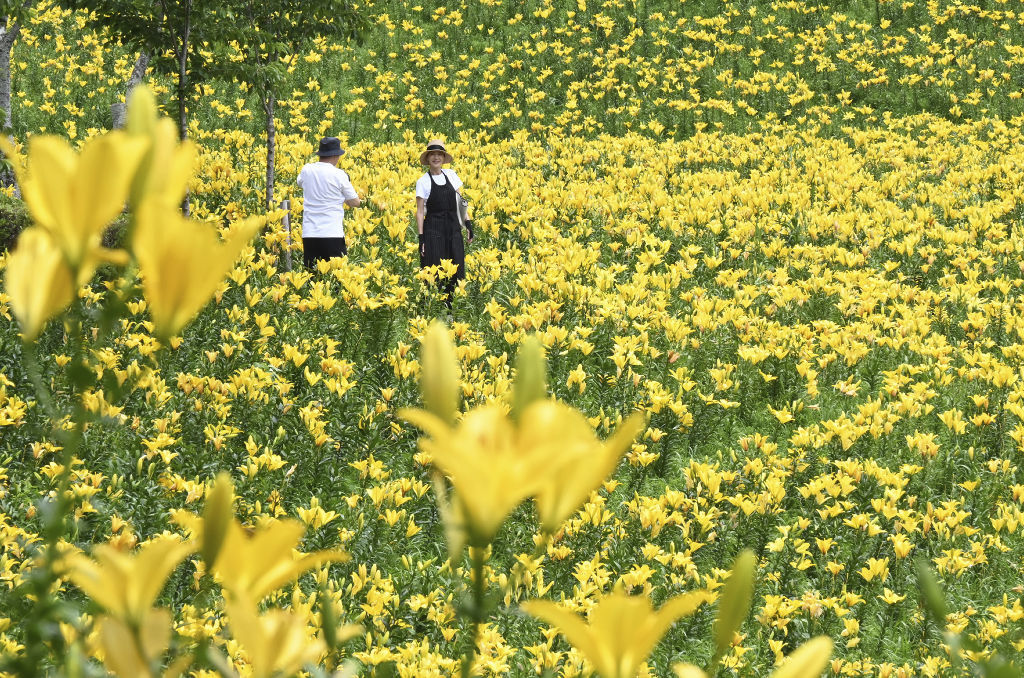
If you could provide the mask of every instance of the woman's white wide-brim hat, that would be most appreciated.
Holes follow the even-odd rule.
[[[428,165],[429,163],[427,157],[429,153],[436,151],[443,153],[444,157],[443,163],[449,163],[453,162],[453,156],[446,151],[443,141],[439,139],[434,139],[429,142],[425,151],[421,154],[420,159],[421,165]]]

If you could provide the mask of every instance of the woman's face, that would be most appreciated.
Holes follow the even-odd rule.
[[[431,151],[427,157],[430,167],[436,169],[440,168],[442,166],[444,159],[444,154],[439,151]]]

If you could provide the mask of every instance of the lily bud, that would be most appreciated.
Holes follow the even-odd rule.
[[[47,232],[37,227],[29,227],[20,236],[17,249],[8,255],[6,278],[6,290],[10,298],[10,305],[21,326],[24,341],[31,342],[36,339],[49,319],[63,311],[71,302],[75,292],[73,276],[61,251]]]
[[[321,626],[328,649],[333,651],[336,647],[338,642],[338,623],[337,615],[328,591],[326,584],[322,584],[319,589],[319,602],[321,617]]]
[[[231,522],[234,518],[233,503],[234,496],[232,483],[229,474],[221,472],[217,477],[212,489],[207,495],[203,515],[203,526],[201,552],[204,561],[210,568],[215,563]]]
[[[155,129],[158,116],[158,112],[155,98],[152,92],[148,87],[141,85],[134,88],[129,98],[128,105],[126,131],[132,135],[151,136]]]
[[[521,343],[516,360],[516,376],[513,389],[512,416],[517,420],[530,404],[547,397],[546,368],[543,346],[537,336],[529,336]]]
[[[426,409],[446,423],[454,422],[459,403],[459,390],[460,372],[448,334],[443,324],[436,320],[427,331],[422,343],[422,368],[420,384],[423,401]]]
[[[818,678],[827,666],[833,649],[832,640],[825,636],[818,636],[805,643],[784,660],[782,664],[773,672],[769,678]]]
[[[693,664],[685,663],[681,663],[673,666],[673,670],[677,678],[707,678],[707,674],[701,669]]]

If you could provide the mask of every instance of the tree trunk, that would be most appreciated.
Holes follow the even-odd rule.
[[[15,23],[9,26],[0,27],[0,108],[3,114],[3,128],[9,131],[12,124],[11,79],[11,55],[13,47],[21,28],[19,23]]]
[[[14,23],[9,26],[0,27],[0,108],[3,118],[3,132],[9,134],[12,126],[11,75],[11,55],[14,43],[20,31],[20,23]],[[12,171],[3,169],[0,173],[0,185],[14,185],[14,194],[17,199],[21,197],[20,188]]]
[[[126,107],[132,92],[142,81],[147,71],[151,56],[148,50],[143,50],[138,57],[132,72],[126,84],[124,102],[117,102],[111,105],[112,123],[112,129],[118,129],[124,126],[126,111]]]
[[[183,50],[179,58],[178,89],[178,114],[179,134],[180,140],[184,141],[187,137],[188,129],[187,104],[188,97],[187,90],[187,81],[188,77],[186,69],[187,55]]]
[[[275,165],[276,161],[276,128],[274,115],[276,99],[272,91],[268,91],[263,98],[263,103],[266,116],[266,161],[267,165],[266,174],[266,201],[267,209],[271,210],[275,208],[274,197]]]
[[[178,60],[178,100],[179,108],[178,112],[179,134],[180,138],[183,142],[187,138],[188,128],[188,117],[187,108],[189,85],[187,67],[190,44],[191,14],[191,1],[186,8],[177,56]],[[182,212],[187,217],[190,213],[190,198],[187,192],[182,202]]]
[[[178,89],[178,100],[179,108],[178,115],[179,135],[181,142],[187,138],[188,124],[187,110],[186,106],[188,97],[187,92],[186,53],[183,49],[179,58]],[[182,212],[184,216],[188,217],[190,213],[190,197],[187,191],[182,202]]]

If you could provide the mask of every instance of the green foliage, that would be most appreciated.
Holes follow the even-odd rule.
[[[949,649],[952,668],[956,671],[963,671],[966,667],[970,674],[982,678],[1021,678],[1024,674],[1024,667],[1015,659],[1008,659],[986,647],[975,638],[960,632],[950,630],[946,625],[947,606],[943,592],[931,568],[924,561],[918,561],[916,566],[917,574],[917,583],[921,593],[923,605],[929,614],[930,619],[942,632],[943,641]]]
[[[204,47],[188,57],[190,77],[216,93],[188,100],[205,129],[225,125],[255,134],[264,132],[259,101],[251,97],[260,69],[281,95],[281,129],[316,138],[318,122],[330,111],[339,124],[333,131],[375,141],[469,131],[483,139],[502,139],[521,129],[535,134],[547,129],[582,136],[636,132],[658,137],[687,138],[700,129],[738,133],[763,130],[781,122],[815,125],[832,133],[886,123],[886,117],[928,112],[953,120],[997,117],[1007,120],[1024,112],[1021,48],[1024,44],[1024,24],[1001,4],[990,10],[954,2],[884,2],[754,3],[717,0],[629,3],[553,3],[537,0],[518,3],[462,0],[444,10],[392,0],[372,0],[355,11],[365,22],[357,43],[346,42],[349,19],[343,0],[331,0],[342,18],[333,23],[318,22],[319,6],[302,8],[291,26],[280,11],[291,3],[253,3],[249,20],[246,0],[204,6],[191,38]],[[71,6],[100,9],[96,20],[133,51],[159,40],[159,69],[176,73],[175,43],[140,0],[66,0]],[[96,92],[77,121],[80,126],[103,126],[113,92]],[[206,96],[219,101],[248,100],[255,115],[220,121]],[[41,125],[58,129],[61,115],[14,119],[17,135]],[[297,107],[303,122],[290,125],[290,106]]]
[[[14,246],[19,234],[31,224],[31,219],[23,202],[17,199],[0,194],[0,251],[10,250]]]
[[[152,55],[152,65],[156,70],[172,75],[176,84],[179,130],[182,139],[187,136],[189,111],[192,106],[197,84],[208,78],[211,53],[209,49],[227,41],[227,28],[230,24],[217,11],[222,4],[216,0],[163,0],[156,2],[149,0],[61,0],[64,7],[85,12],[88,20],[96,29],[109,31],[125,45],[137,51],[145,51]]]
[[[217,19],[224,28],[226,39],[213,47],[224,50],[211,64],[214,73],[229,80],[234,79],[254,86],[265,102],[267,95],[287,84],[289,69],[293,68],[302,53],[310,48],[317,39],[331,41],[358,38],[370,26],[350,0],[326,0],[322,2],[303,2],[299,0],[229,0],[218,4]]]

